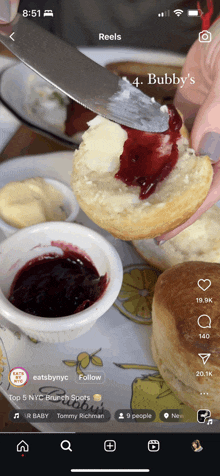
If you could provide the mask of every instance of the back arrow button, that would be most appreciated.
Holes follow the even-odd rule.
[[[10,37],[14,42],[15,40],[13,37],[13,36],[15,32],[11,32],[13,33],[10,35]]]

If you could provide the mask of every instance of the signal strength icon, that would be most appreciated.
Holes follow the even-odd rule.
[[[167,10],[167,11],[159,13],[158,12],[158,17],[169,17],[170,15],[170,10]]]
[[[174,14],[179,17],[179,15],[180,17],[183,12],[183,10],[179,9],[177,9],[173,11]]]

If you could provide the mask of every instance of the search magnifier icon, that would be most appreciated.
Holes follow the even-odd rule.
[[[70,441],[68,440],[63,440],[60,445],[63,450],[68,450],[72,452],[71,445]]]

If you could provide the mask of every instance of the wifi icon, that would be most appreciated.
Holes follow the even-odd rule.
[[[183,10],[179,9],[177,9],[173,11],[173,13],[177,14],[175,15],[179,17],[179,15],[180,17],[183,12]]]

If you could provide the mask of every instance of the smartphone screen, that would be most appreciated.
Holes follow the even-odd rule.
[[[157,476],[162,469],[176,475],[177,468],[205,470],[217,456],[219,443],[218,362],[218,265],[219,208],[217,203],[188,228],[161,245],[143,233],[120,235],[114,227],[102,225],[105,213],[93,196],[88,205],[84,200],[94,179],[97,187],[108,190],[111,171],[102,164],[110,159],[122,156],[123,145],[118,145],[119,131],[113,128],[109,139],[107,122],[85,147],[90,128],[96,131],[95,112],[65,94],[34,71],[1,45],[1,140],[0,189],[16,182],[15,200],[11,198],[14,185],[0,196],[0,241],[1,265],[0,278],[2,315],[0,325],[0,435],[3,452],[10,466],[29,474],[30,467],[55,471],[60,463],[64,472],[148,472]],[[191,169],[192,160],[196,160],[190,137],[202,101],[194,98],[201,93],[204,99],[211,85],[210,73],[199,68],[201,58],[194,56],[190,63],[187,59],[193,45],[200,43],[202,54],[216,41],[216,53],[220,11],[218,2],[125,0],[56,0],[38,1],[20,0],[18,15],[34,29],[35,25],[54,36],[54,48],[43,48],[51,68],[56,62],[57,39],[61,40],[112,73],[131,83],[136,91],[141,91],[169,111],[174,111],[174,101],[178,96],[179,114],[185,121],[185,131],[181,146],[190,151],[182,166],[191,170],[178,187],[188,190],[188,180],[194,180],[199,168]],[[173,173],[180,153],[175,142],[168,151],[165,176],[158,165],[157,147],[166,148],[166,142],[157,142],[159,134],[150,133],[146,159],[152,168],[148,189],[140,171],[138,183],[128,174],[121,186],[144,191],[144,200]],[[71,194],[75,156],[89,154],[89,144],[95,149],[89,160],[98,160],[104,175],[96,182],[99,171],[95,165],[88,177],[86,166],[80,174],[86,185],[77,204],[78,184]],[[140,148],[129,148],[129,154],[143,154],[143,146],[138,134],[129,138]],[[29,44],[34,58],[45,40],[39,29],[38,44]],[[135,229],[135,221],[126,210],[121,216],[121,224],[128,213],[127,230]],[[123,199],[115,199],[115,214],[121,213]],[[25,179],[28,195],[17,198]],[[18,40],[12,23],[11,40],[13,46]],[[181,224],[187,219],[180,204]],[[162,235],[158,215],[155,224]],[[197,197],[196,187],[188,202]],[[57,214],[52,214],[49,204],[53,204]],[[173,128],[169,125],[169,143]],[[87,76],[89,89],[90,72],[88,67]],[[211,184],[210,174],[207,192]]]

